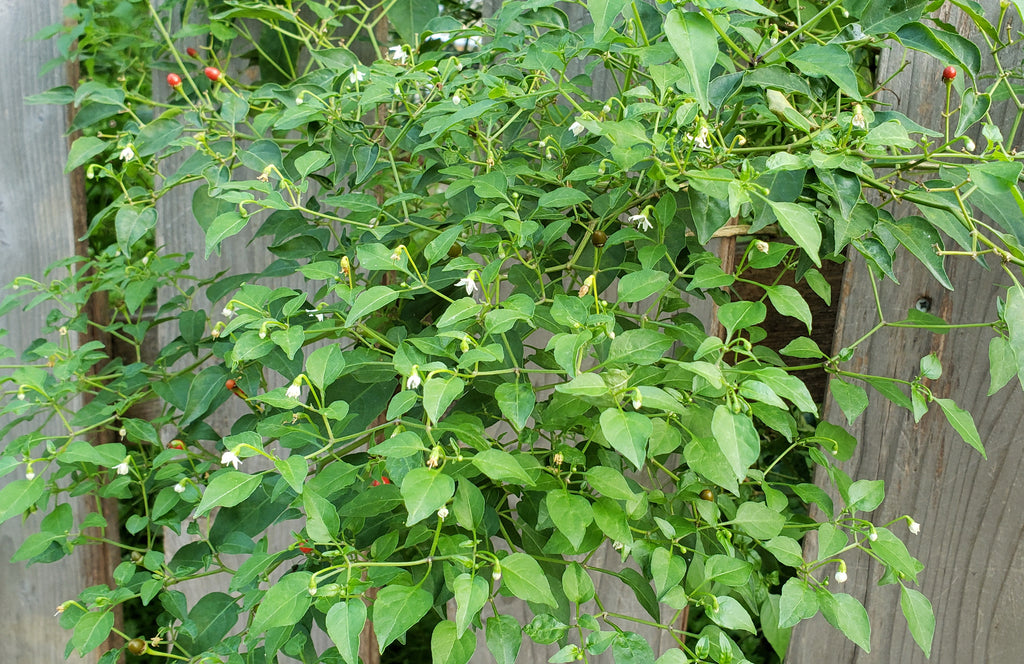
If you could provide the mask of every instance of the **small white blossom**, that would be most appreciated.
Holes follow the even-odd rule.
[[[33,470],[29,469],[30,470],[27,470],[25,474],[25,478],[28,480],[33,480],[36,476],[36,475]]]
[[[755,244],[755,248],[758,252],[766,254],[770,251],[770,245],[766,242],[762,240],[758,240]]]
[[[361,82],[365,79],[365,73],[361,72],[357,67],[353,67],[353,71],[349,76],[349,82],[353,84]]]
[[[454,105],[458,106],[461,102],[461,96],[457,93],[456,93],[452,96],[451,100]]]
[[[848,574],[844,571],[840,570],[835,573],[834,577],[837,582],[841,584],[846,582],[848,579]]]
[[[969,152],[974,152],[976,148],[975,142],[971,138],[967,137],[964,140],[964,148]]]
[[[869,533],[868,537],[869,541],[873,542],[877,541],[878,537],[878,536],[877,532],[873,531]]]
[[[468,296],[472,296],[479,288],[471,272],[466,277],[461,279],[456,283],[456,287],[464,287]]]
[[[130,457],[126,457],[121,463],[117,464],[114,468],[118,475],[127,475],[130,471]]]
[[[653,228],[653,225],[645,214],[639,214],[635,215],[631,215],[628,219],[629,223],[633,224],[641,231],[645,232]]]
[[[292,383],[286,390],[286,397],[296,399],[301,396],[301,378],[296,378]]]
[[[635,410],[639,411],[642,407],[642,396],[639,390],[635,390],[632,399],[632,405]]]
[[[241,464],[241,460],[233,449],[223,453],[220,462],[221,465],[226,466],[230,464],[232,466],[237,470]]]
[[[710,129],[704,124],[694,138],[694,143],[696,147],[703,149],[710,149]]]
[[[909,527],[909,531],[913,534],[919,534],[921,530],[921,524],[920,524],[912,519],[910,519]]]
[[[389,48],[391,58],[399,63],[404,63],[408,59],[408,55],[406,51],[406,47],[403,45],[397,45]]]
[[[229,304],[223,308],[221,314],[226,318],[230,318],[236,314],[233,304]]]
[[[135,158],[135,154],[133,149],[131,145],[128,145],[120,151],[119,158],[123,161],[129,161]]]
[[[300,96],[296,97],[295,102],[296,105],[301,105],[305,102],[303,98],[300,94]]]
[[[610,105],[606,104],[602,107],[602,113],[607,114],[611,112],[611,108]]]
[[[307,309],[304,311],[311,316],[316,318],[318,322],[323,322],[325,315],[323,312],[318,309]]]
[[[422,385],[422,381],[418,371],[418,365],[413,365],[411,372],[406,381],[405,386],[406,390],[413,390],[417,389]]]
[[[261,340],[266,339],[267,335],[267,331],[265,327],[261,327],[259,331],[258,335]]]
[[[496,581],[500,581],[502,576],[500,569],[495,569],[492,573],[492,580]]]
[[[186,489],[185,480],[182,480],[174,485],[174,491],[179,494],[183,493]]]
[[[443,520],[448,517],[449,511],[446,507],[442,507],[438,510],[437,515],[439,519]]]
[[[578,121],[574,121],[568,128],[571,133],[575,136],[579,136],[586,131],[585,127]]]
[[[853,108],[854,112],[851,122],[853,127],[864,131],[867,127],[867,123],[860,104],[855,104]]]

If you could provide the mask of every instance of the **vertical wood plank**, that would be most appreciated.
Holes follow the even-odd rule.
[[[64,83],[64,71],[60,66],[42,77],[37,76],[43,65],[58,54],[54,42],[34,40],[30,37],[45,26],[61,21],[63,3],[58,0],[31,3],[6,0],[0,3],[0,57],[6,69],[0,89],[0,121],[6,131],[0,132],[0,158],[5,166],[0,171],[0,283],[6,284],[21,274],[40,275],[49,262],[72,255],[76,247],[72,231],[71,188],[63,171],[67,150],[64,134],[67,125],[63,108],[51,106],[25,106],[24,97]],[[104,552],[84,550],[74,557],[55,563],[25,568],[24,564],[8,562],[25,537],[38,527],[38,516],[23,526],[16,518],[0,527],[0,605],[7,609],[0,614],[0,631],[5,636],[1,651],[5,661],[64,662],[64,647],[71,634],[60,629],[53,614],[56,606],[110,573]],[[25,314],[12,313],[5,317],[1,325],[10,332],[4,343],[15,349],[24,348],[37,334],[42,313],[38,310]],[[19,470],[0,480],[0,485],[24,476]],[[67,662],[96,662],[96,655],[83,658],[72,656]]]
[[[921,591],[932,600],[936,615],[936,628],[931,660],[926,659],[909,634],[899,606],[898,586],[877,586],[882,568],[865,556],[849,557],[849,582],[841,589],[864,601],[872,622],[871,654],[859,650],[819,616],[795,630],[787,662],[806,664],[821,662],[824,652],[832,664],[940,663],[1018,661],[1021,636],[1024,631],[1024,569],[1019,554],[1024,528],[1024,513],[1018,508],[1024,498],[1024,462],[1019,451],[1019,433],[1024,423],[1024,394],[1016,380],[992,398],[987,398],[989,330],[957,330],[943,336],[907,329],[883,331],[865,344],[845,370],[913,379],[921,357],[935,351],[943,365],[943,377],[929,384],[937,397],[950,397],[973,414],[988,452],[988,462],[962,442],[935,406],[916,426],[910,414],[875,396],[852,430],[859,442],[855,457],[842,466],[852,477],[886,480],[886,502],[870,517],[878,524],[907,513],[923,525],[920,536],[909,535],[903,523],[892,527],[924,565]],[[966,258],[946,262],[956,292],[946,292],[913,260],[900,261],[895,270],[902,284],[882,283],[881,298],[887,320],[898,320],[920,301],[951,323],[995,320],[995,299],[1008,279],[995,263],[988,272]],[[910,54],[910,65],[889,86],[896,95],[882,96],[922,125],[940,127],[943,97],[939,74],[944,65],[929,57]],[[864,333],[877,321],[867,269],[859,257],[849,265],[834,349],[838,350]],[[880,80],[896,70],[902,54],[897,48],[882,55]],[[967,37],[973,32],[967,20],[947,5],[947,19]],[[833,421],[844,421],[838,406],[828,402],[825,415]],[[985,1],[986,13],[993,19],[999,2]],[[998,124],[1007,115],[992,112]]]

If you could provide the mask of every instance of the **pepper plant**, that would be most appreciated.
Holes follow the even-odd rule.
[[[686,4],[599,0],[584,3],[593,24],[573,25],[552,0],[512,1],[481,21],[452,3],[218,0],[94,1],[57,29],[69,57],[108,65],[129,52],[133,71],[45,92],[31,101],[76,104],[85,135],[74,142],[67,163],[120,193],[92,222],[115,225],[116,244],[15,281],[3,308],[44,320],[40,340],[8,356],[2,473],[22,475],[0,491],[0,520],[38,511],[46,515],[15,557],[30,562],[54,562],[89,544],[125,548],[113,587],[71,588],[58,620],[70,633],[69,651],[91,652],[114,630],[113,607],[132,599],[161,607],[151,634],[121,634],[129,652],[192,662],[358,662],[359,633],[369,621],[381,650],[391,648],[432,610],[440,615],[429,641],[434,662],[465,664],[482,638],[495,662],[512,663],[526,638],[550,647],[551,662],[587,661],[609,650],[617,663],[773,661],[784,657],[794,625],[819,613],[866,651],[871,631],[864,607],[842,588],[850,558],[869,555],[886,567],[881,583],[897,585],[910,632],[927,654],[935,627],[932,606],[915,587],[922,568],[902,540],[921,527],[910,517],[872,521],[885,493],[881,480],[849,477],[840,467],[858,444],[842,422],[826,422],[806,385],[811,372],[824,370],[847,421],[863,416],[871,392],[921,415],[938,408],[967,443],[985,453],[971,415],[928,387],[942,373],[936,356],[926,356],[915,379],[851,371],[858,344],[834,351],[802,335],[773,352],[769,309],[813,329],[811,300],[834,297],[821,265],[860,254],[873,281],[894,279],[893,257],[907,251],[949,289],[945,260],[977,260],[1006,273],[1007,290],[987,321],[948,321],[913,309],[901,322],[880,318],[861,340],[899,325],[942,334],[966,325],[990,326],[993,391],[1024,370],[1024,206],[1014,145],[1022,115],[1020,71],[999,61],[1020,44],[1009,23],[1022,3],[1003,3],[995,16],[971,0],[951,2],[975,22],[982,48],[933,16],[943,2],[702,0]],[[934,86],[948,108],[943,126],[926,126],[880,102],[872,62],[880,49],[917,49],[935,57]],[[190,196],[194,221],[206,236],[204,257],[151,244],[163,198]],[[213,278],[195,278],[191,269],[243,231],[266,243],[263,265],[232,265]],[[118,544],[97,504],[105,497],[132,502],[125,527],[146,545]],[[594,586],[598,576],[637,598],[633,616],[609,611]],[[216,574],[226,580],[192,604],[178,584]],[[677,645],[663,654],[635,632],[638,624],[666,631]],[[93,327],[121,341],[127,355],[75,339]],[[111,298],[109,318],[87,320],[84,304],[98,292]],[[988,113],[997,102],[1018,109],[1013,125],[999,128]],[[160,547],[163,529],[194,536],[173,553]],[[593,555],[607,545],[621,553],[621,566],[600,567]],[[723,236],[740,236],[734,264],[717,248]],[[506,611],[511,601],[525,602],[533,618],[525,625]],[[290,528],[292,544],[272,547],[267,532]],[[70,503],[84,495],[94,509],[74,518]],[[220,430],[210,423],[220,412],[240,413]],[[150,355],[143,351],[157,334],[170,341]],[[813,468],[825,469],[829,487],[810,482]],[[901,203],[915,213],[895,219],[888,204]],[[320,629],[333,644],[324,651],[311,636]]]

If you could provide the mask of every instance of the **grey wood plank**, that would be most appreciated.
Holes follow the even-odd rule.
[[[1022,458],[1017,441],[1024,419],[1024,395],[1016,381],[989,399],[987,346],[993,332],[979,329],[954,331],[943,337],[909,329],[884,331],[868,341],[849,366],[849,370],[912,379],[922,356],[935,351],[944,365],[943,376],[929,385],[938,397],[951,397],[974,415],[990,458],[986,461],[960,441],[936,406],[916,426],[910,414],[873,395],[867,414],[858,420],[852,430],[860,442],[855,457],[842,466],[852,477],[886,480],[887,500],[871,517],[878,524],[907,513],[924,526],[916,539],[901,523],[893,528],[925,566],[921,589],[932,601],[936,615],[936,629],[931,660],[927,660],[910,637],[899,607],[898,586],[877,586],[881,567],[863,556],[850,556],[849,582],[841,589],[864,601],[872,621],[872,652],[865,654],[819,617],[795,629],[787,662],[806,664],[821,662],[823,652],[836,664],[1017,661],[1024,620],[1023,568],[1019,552],[1024,530]],[[884,283],[880,292],[887,320],[897,320],[922,298],[930,299],[933,312],[954,323],[995,320],[995,299],[1009,278],[996,266],[989,272],[966,260],[946,261],[956,292],[945,292],[919,264],[904,260],[897,267],[902,286]],[[943,98],[939,76],[942,65],[930,57],[913,54],[908,67],[889,86],[895,94],[883,96],[923,125],[940,126]],[[863,334],[877,319],[865,265],[858,257],[848,269],[835,346],[836,350]],[[880,79],[897,69],[902,53],[897,49],[882,55]],[[973,33],[963,15],[947,6],[946,16],[965,36]],[[840,409],[832,401],[825,406],[828,419],[842,421]],[[982,2],[991,17],[998,2]]]

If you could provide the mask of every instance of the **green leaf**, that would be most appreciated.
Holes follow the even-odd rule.
[[[828,622],[838,629],[866,653],[870,653],[870,623],[866,611],[860,601],[848,594],[832,594],[825,590],[820,590],[817,594],[822,613]]]
[[[907,621],[908,628],[915,641],[922,650],[926,657],[930,657],[935,627],[935,618],[931,603],[923,594],[916,590],[908,588],[901,584],[901,591],[900,602],[902,611]]]
[[[650,567],[652,579],[655,585],[655,590],[659,600],[663,598],[667,592],[679,584],[682,580],[686,571],[686,564],[683,558],[673,554],[667,549],[663,547],[657,547],[651,556]]]
[[[717,315],[719,320],[730,336],[736,331],[746,329],[759,324],[764,321],[767,314],[767,307],[760,301],[738,301],[727,303],[719,307]]]
[[[76,139],[70,148],[66,165],[64,169],[64,173],[68,173],[77,168],[84,165],[107,148],[107,142],[94,136],[84,136]]]
[[[861,511],[870,512],[877,508],[881,503],[884,498],[884,480],[857,480],[850,485],[847,491],[848,495],[848,509],[852,511]]]
[[[418,38],[430,20],[438,16],[438,4],[416,0],[397,0],[389,5],[386,11],[388,21],[406,44],[417,48],[420,42]]]
[[[609,497],[602,497],[593,502],[592,507],[595,522],[602,532],[614,541],[630,544],[634,541],[627,520],[626,515],[619,503]]]
[[[766,540],[778,536],[786,524],[786,520],[784,516],[769,508],[766,504],[758,502],[744,502],[738,508],[734,522],[748,534],[757,539]]]
[[[851,425],[868,406],[869,402],[866,391],[862,387],[844,381],[834,376],[829,382],[829,388],[835,401],[842,411]]]
[[[524,553],[514,553],[501,560],[502,580],[505,587],[515,596],[526,601],[544,604],[557,608],[558,604],[551,591],[548,580],[538,562],[532,557]]]
[[[578,189],[566,187],[560,188],[546,192],[539,197],[537,204],[539,208],[552,208],[559,209],[586,202],[590,200],[586,194]]]
[[[601,413],[600,424],[602,433],[611,446],[625,457],[639,470],[646,460],[648,440],[653,430],[653,425],[650,419],[638,413],[632,412],[625,412],[617,408],[608,408]]]
[[[534,486],[535,482],[513,455],[501,449],[494,447],[482,451],[472,458],[473,464],[483,473],[492,480],[530,486]]]
[[[258,634],[274,627],[294,626],[305,614],[312,601],[309,590],[312,573],[304,571],[298,571],[286,575],[267,591],[257,609],[250,628],[250,633]]]
[[[37,501],[43,495],[46,485],[44,478],[38,474],[33,480],[16,480],[12,481],[0,489],[0,524],[12,517],[22,513]]]
[[[522,430],[534,410],[536,399],[533,387],[526,381],[511,383],[503,383],[496,388],[494,395],[501,412],[517,431]]]
[[[234,208],[217,216],[205,231],[205,258],[208,259],[215,250],[219,256],[221,242],[226,239],[235,235],[242,231],[247,224],[250,217],[242,214],[238,209]]]
[[[822,267],[819,254],[822,237],[821,230],[814,213],[808,207],[795,203],[777,202],[766,199],[775,214],[780,225],[787,235],[793,239],[805,252],[817,267]]]
[[[588,527],[593,520],[593,512],[589,502],[585,497],[570,493],[564,489],[558,489],[548,492],[545,499],[549,515],[557,530],[562,533],[574,548],[578,549],[582,543]]]
[[[423,387],[423,408],[432,421],[438,422],[453,401],[462,395],[465,384],[462,379],[452,376],[434,376],[426,380]]]
[[[298,494],[302,493],[308,469],[306,459],[301,455],[297,454],[293,454],[285,459],[275,461],[275,467],[293,490]]]
[[[114,615],[112,611],[87,611],[76,623],[71,641],[74,646],[78,648],[79,653],[83,656],[100,646],[114,627]]]
[[[665,34],[688,74],[691,88],[702,110],[706,115],[711,112],[708,89],[712,70],[718,57],[718,36],[711,22],[698,13],[673,9],[667,15],[664,26]]]
[[[562,586],[567,598],[572,602],[576,604],[582,604],[594,598],[595,594],[595,587],[592,579],[589,574],[583,566],[576,562],[570,562],[563,573],[562,580]]]
[[[457,608],[455,620],[457,638],[461,638],[485,605],[490,595],[490,584],[483,577],[464,573],[456,578],[452,584]]]
[[[587,4],[587,8],[591,15],[594,28],[594,42],[601,42],[607,34],[613,24],[627,4],[627,0],[590,0]]]
[[[667,335],[648,329],[634,329],[622,332],[613,339],[610,345],[608,355],[608,362],[647,365],[657,362],[672,345],[672,340]]]
[[[897,39],[906,47],[933,55],[941,63],[953,62],[959,65],[973,77],[978,75],[981,67],[981,52],[977,45],[969,39],[953,33],[938,29],[934,29],[915,21],[902,27],[896,32]]]
[[[644,637],[632,632],[620,632],[613,638],[612,645],[614,660],[616,664],[654,664],[654,653],[652,647]]]
[[[432,633],[431,642],[432,664],[466,664],[473,655],[476,643],[475,634],[471,632],[458,635],[455,623],[449,620],[443,620],[436,625]]]
[[[155,228],[157,220],[157,212],[155,207],[124,206],[117,210],[115,217],[115,228],[118,245],[126,255],[130,255],[133,246]]]
[[[586,480],[594,490],[603,495],[618,500],[632,500],[637,496],[629,486],[624,476],[616,469],[602,465],[597,465],[588,469],[585,474]]]
[[[406,525],[410,526],[422,520],[435,513],[451,499],[455,491],[455,482],[451,477],[435,469],[419,467],[412,470],[403,478],[401,485],[401,493],[408,512]]]
[[[659,292],[669,284],[669,278],[667,274],[659,271],[644,269],[626,274],[620,279],[618,287],[618,297],[620,302],[632,303],[641,301]]]
[[[195,512],[196,516],[202,516],[215,506],[230,507],[239,504],[251,495],[259,485],[262,479],[262,475],[251,475],[235,470],[228,469],[219,471],[214,474]]]
[[[972,89],[965,91],[962,101],[960,114],[955,135],[962,136],[975,124],[983,119],[988,112],[991,105],[991,95],[987,93],[978,94]]]
[[[824,45],[808,44],[788,56],[787,60],[798,68],[805,75],[815,77],[826,77],[831,79],[845,95],[854,99],[861,99],[856,76],[853,70],[849,53],[843,47],[833,44]]]
[[[969,412],[957,406],[953,399],[939,398],[935,397],[934,401],[939,404],[948,421],[960,435],[964,441],[979,452],[983,458],[988,458],[972,416]]]
[[[711,428],[716,442],[723,455],[728,462],[736,480],[742,481],[746,476],[748,468],[757,460],[760,451],[759,436],[752,422],[749,418],[734,413],[724,406],[718,405],[715,410],[712,420]]]
[[[406,634],[408,630],[418,623],[431,607],[433,603],[433,597],[430,592],[422,588],[397,585],[389,585],[379,591],[377,598],[374,602],[372,619],[373,629],[378,641],[379,650],[382,654],[384,649],[396,639]]]
[[[785,285],[764,286],[769,299],[774,307],[780,314],[796,318],[806,325],[808,333],[811,333],[812,315],[809,307],[805,300],[795,288]]]
[[[350,327],[363,316],[372,313],[393,302],[400,297],[401,293],[387,286],[374,286],[359,294],[356,299],[346,319],[345,327]]]
[[[719,607],[708,610],[708,617],[716,624],[725,629],[746,631],[754,635],[757,631],[749,614],[737,600],[728,596],[720,596],[716,598]]]
[[[941,249],[943,245],[940,237],[936,230],[923,218],[916,216],[903,217],[898,223],[886,223],[885,226],[899,242],[918,258],[939,282],[947,289],[953,290],[953,286],[949,280],[943,265],[943,257],[936,253],[936,248]]]
[[[307,359],[305,365],[305,374],[316,387],[322,390],[332,383],[344,372],[346,362],[338,344],[331,344],[314,350]]]
[[[488,617],[486,624],[486,644],[489,651],[495,660],[496,664],[515,664],[522,641],[522,631],[518,622],[514,617],[507,615]]]
[[[203,651],[212,648],[221,642],[237,623],[240,610],[237,598],[222,592],[212,592],[202,597],[189,612],[189,619],[195,623],[197,627],[196,635],[192,639],[183,634],[179,635],[182,647],[190,651]]]
[[[326,631],[337,648],[340,655],[346,664],[360,664],[359,653],[360,635],[365,624],[367,614],[366,605],[358,598],[347,600],[341,600],[332,605],[326,616]]]
[[[989,388],[986,396],[991,396],[1004,387],[1017,373],[1017,362],[1010,342],[1004,336],[996,336],[990,341],[988,353],[991,379]]]
[[[418,434],[414,431],[403,431],[389,438],[374,446],[367,451],[371,454],[392,458],[404,458],[422,453],[427,450]]]
[[[818,600],[814,590],[809,587],[806,581],[794,577],[787,580],[783,586],[779,609],[779,628],[786,628],[792,627],[801,621],[813,617],[818,611]]]

